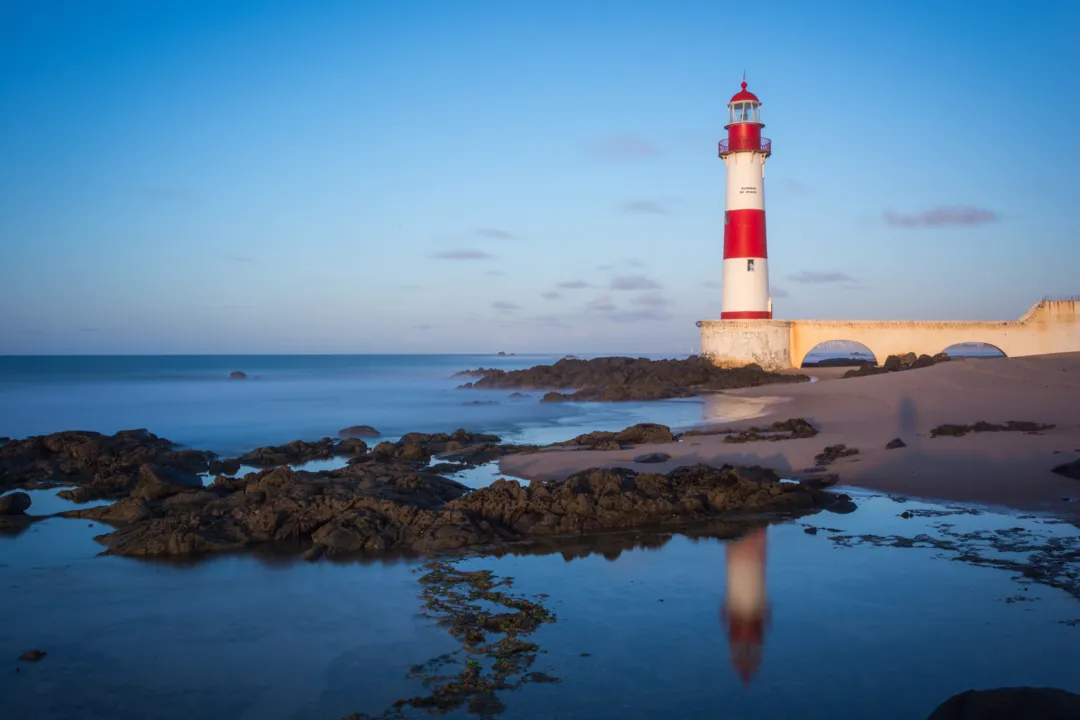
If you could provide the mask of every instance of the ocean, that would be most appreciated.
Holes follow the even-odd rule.
[[[770,612],[753,672],[744,680],[724,622],[726,560],[738,532],[709,526],[689,535],[638,533],[579,539],[571,545],[468,558],[460,567],[513,579],[511,592],[538,599],[555,617],[527,637],[538,649],[529,671],[544,679],[495,692],[498,701],[451,709],[444,717],[521,719],[630,717],[834,720],[921,720],[951,695],[970,689],[1033,684],[1080,692],[1080,531],[1050,517],[910,500],[849,489],[859,509],[774,521],[766,530],[767,554],[761,557]],[[5,718],[292,720],[393,715],[393,702],[431,692],[416,668],[441,667],[454,676],[469,658],[460,641],[425,613],[420,558],[370,556],[310,563],[291,557],[250,553],[167,562],[103,556],[93,537],[108,529],[96,522],[55,517],[0,539],[0,686]],[[0,358],[0,436],[18,437],[67,429],[113,431],[140,426],[187,446],[233,455],[264,444],[332,436],[345,425],[371,424],[391,438],[412,430],[495,432],[514,442],[551,442],[594,429],[617,429],[645,420],[682,428],[746,411],[721,398],[618,404],[540,404],[538,394],[512,400],[510,391],[460,391],[453,372],[474,367],[522,367],[554,360],[555,356],[333,356]],[[48,490],[35,490],[31,512],[50,513],[74,506]],[[491,464],[463,477],[474,487],[500,476]],[[31,648],[48,653],[37,664],[16,661]],[[428,718],[426,709],[404,710],[403,718]],[[231,371],[244,371],[249,379],[228,380]]]
[[[561,356],[431,355],[286,355],[274,356],[0,356],[0,436],[19,437],[74,429],[113,433],[122,429],[145,428],[180,445],[234,456],[260,446],[337,436],[338,430],[353,425],[371,425],[391,440],[409,431],[450,432],[458,428],[496,434],[514,442],[550,442],[595,429],[618,429],[647,420],[677,426],[691,426],[716,417],[718,404],[695,399],[642,403],[539,403],[542,392],[529,392],[525,398],[511,398],[512,390],[457,390],[471,378],[453,378],[455,372],[481,367],[513,369],[554,362]],[[245,372],[247,379],[229,379],[233,371]]]

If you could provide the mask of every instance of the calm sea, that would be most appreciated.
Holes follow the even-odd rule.
[[[520,368],[556,361],[559,356],[431,355],[290,355],[286,356],[0,356],[0,436],[17,437],[74,429],[112,433],[122,429],[144,428],[183,445],[232,456],[262,445],[337,436],[338,429],[357,424],[372,425],[391,439],[410,431],[433,432],[464,429],[497,433],[517,442],[549,442],[594,429],[619,429],[646,419],[675,426],[693,425],[718,416],[716,400],[706,410],[701,399],[649,403],[539,403],[542,393],[530,392],[526,398],[511,398],[512,390],[471,391],[455,389],[469,378],[452,378],[455,372],[479,367]],[[245,372],[247,380],[229,379],[232,371]]]
[[[746,685],[736,671],[721,615],[729,541],[679,536],[586,539],[558,551],[470,559],[464,566],[514,577],[513,592],[542,596],[557,619],[527,637],[541,648],[532,669],[557,680],[499,693],[506,720],[665,718],[844,720],[921,720],[949,696],[968,689],[1021,685],[1052,686],[1080,693],[1080,533],[1075,526],[1046,518],[919,502],[853,491],[859,508],[849,515],[825,514],[769,526],[765,562],[769,616],[757,670]],[[290,558],[237,555],[168,563],[98,556],[101,524],[55,517],[0,540],[0,717],[51,719],[335,720],[351,713],[381,714],[397,699],[428,693],[409,669],[444,655],[453,676],[469,658],[449,632],[422,614],[417,560],[384,558],[308,563]],[[646,420],[686,426],[730,412],[723,399],[608,405],[549,405],[499,392],[460,391],[452,372],[477,366],[522,367],[554,357],[433,356],[293,356],[289,357],[0,358],[0,435],[18,436],[79,427],[104,431],[143,426],[177,442],[230,454],[268,443],[332,435],[345,424],[372,424],[392,436],[410,430],[448,430],[461,426],[539,442]],[[72,506],[48,490],[33,491],[32,512],[50,513]],[[491,465],[462,478],[475,486],[498,476]],[[15,658],[33,648],[48,653],[38,664],[19,663]],[[249,380],[228,381],[232,370],[247,372]],[[481,717],[459,709],[446,718]]]

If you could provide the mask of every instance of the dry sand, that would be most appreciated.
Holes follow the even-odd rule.
[[[622,467],[661,472],[696,463],[768,466],[792,478],[814,465],[814,457],[827,446],[841,443],[860,450],[857,456],[841,459],[828,468],[840,476],[840,484],[912,497],[964,502],[1080,517],[1080,482],[1051,473],[1054,466],[1080,458],[1080,352],[1031,357],[958,360],[927,368],[861,378],[841,379],[843,367],[812,370],[817,382],[731,391],[706,399],[706,416],[741,418],[714,427],[743,427],[803,416],[821,431],[812,439],[726,444],[723,436],[690,437],[676,443],[645,446],[623,451],[562,450],[504,458],[502,472],[529,479],[561,479],[576,471],[592,467]],[[981,420],[999,424],[1011,420],[1056,424],[1055,428],[1036,435],[1018,432],[973,433],[962,437],[930,437],[930,429],[941,424],[971,424]],[[634,464],[633,457],[652,451],[669,453],[673,458],[663,464]],[[884,445],[899,436],[908,446],[888,451]]]

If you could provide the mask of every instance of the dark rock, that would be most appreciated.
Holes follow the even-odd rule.
[[[667,453],[657,452],[655,453],[649,453],[635,457],[633,461],[636,463],[648,464],[653,463],[661,463],[671,459],[671,456]]]
[[[824,508],[826,511],[838,514],[850,514],[856,510],[857,506],[849,495],[843,494],[834,494],[832,502]]]
[[[799,479],[798,482],[804,486],[819,489],[830,487],[836,485],[839,480],[839,476],[835,474],[825,474],[823,475],[808,476]]]
[[[204,487],[202,481],[198,476],[171,467],[145,464],[140,467],[138,482],[129,497],[151,501],[156,500],[162,500],[185,490],[195,489]]]
[[[1055,688],[1025,687],[1007,687],[987,690],[968,690],[953,696],[940,705],[928,716],[927,720],[1076,720],[1080,717],[1080,695]]]
[[[695,356],[684,360],[650,360],[645,358],[609,357],[586,360],[564,358],[551,365],[542,365],[520,370],[479,369],[456,374],[479,379],[465,384],[461,388],[513,388],[550,390],[540,402],[591,401],[607,402],[688,397],[720,390],[776,383],[804,382],[809,380],[808,376],[766,372],[757,364],[735,369],[719,368],[703,357]]]
[[[860,377],[929,367],[942,362],[950,361],[950,357],[943,353],[932,356],[924,354],[917,356],[911,352],[900,355],[891,355],[886,358],[884,363],[879,367],[868,364],[845,373],[843,378]]]
[[[596,450],[617,450],[634,445],[645,444],[660,444],[673,441],[674,437],[667,426],[653,423],[641,423],[617,432],[601,431],[596,431],[580,435],[569,440],[553,443],[551,447],[573,446]]]
[[[57,495],[77,501],[124,497],[134,488],[143,464],[172,467],[191,474],[206,472],[214,454],[191,450],[178,450],[174,444],[144,430],[128,430],[109,436],[94,432],[70,431],[12,441],[0,447],[0,492],[9,488],[58,484],[78,486],[73,490],[63,491]]]
[[[891,450],[892,449],[897,449],[906,447],[906,443],[900,438],[895,438],[886,444],[885,449]]]
[[[1072,462],[1059,465],[1053,468],[1052,472],[1059,475],[1075,480],[1080,480],[1080,459]]]
[[[359,438],[346,438],[339,441],[333,448],[333,454],[340,456],[352,456],[364,454],[368,451],[368,444]]]
[[[35,649],[24,653],[19,658],[20,661],[31,662],[38,662],[48,654],[43,651]]]
[[[1008,421],[1004,425],[991,423],[983,421],[978,421],[972,425],[950,424],[942,424],[930,430],[931,437],[946,436],[962,436],[972,432],[1022,432],[1035,434],[1045,430],[1053,429],[1056,425],[1050,424],[1043,424],[1027,421]]]
[[[284,467],[253,473],[240,479],[221,478],[207,489],[183,491],[158,502],[132,497],[107,506],[62,513],[67,516],[95,519],[121,527],[97,538],[110,554],[143,556],[178,555],[229,551],[264,543],[294,543],[307,557],[395,549],[431,552],[506,541],[516,542],[534,537],[661,526],[704,519],[727,513],[764,512],[810,512],[833,506],[837,496],[810,487],[780,482],[776,473],[759,467],[741,468],[682,467],[665,475],[624,470],[588,470],[571,476],[565,482],[520,484],[502,479],[474,492],[460,484],[392,458],[315,474]]]
[[[859,453],[858,449],[850,448],[843,444],[828,446],[819,454],[815,456],[815,464],[819,466],[826,466],[841,458],[855,455]]]
[[[512,399],[519,399],[531,397],[530,395],[524,393],[518,392],[513,392],[508,397]]]
[[[213,475],[233,475],[238,472],[242,464],[239,459],[228,459],[223,461],[212,461],[209,465],[209,473]]]
[[[248,377],[245,372],[239,371],[232,371],[229,375],[229,379],[245,379]]]
[[[335,444],[333,440],[327,437],[313,442],[298,440],[279,446],[266,446],[258,448],[237,458],[241,464],[254,467],[265,468],[305,463],[314,460],[323,460],[334,457]]]
[[[466,406],[494,406],[499,404],[498,401],[492,400],[474,400],[470,401],[462,402],[461,405]]]
[[[24,492],[15,492],[4,496],[0,497],[0,515],[22,515],[31,507],[31,496]]]
[[[339,430],[338,435],[339,438],[355,438],[378,437],[382,434],[373,427],[365,425],[354,425]]]

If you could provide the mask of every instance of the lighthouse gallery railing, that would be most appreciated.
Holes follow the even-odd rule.
[[[764,138],[757,139],[749,138],[730,138],[719,141],[718,146],[718,155],[722,156],[731,152],[750,151],[756,151],[771,154],[771,140]]]

